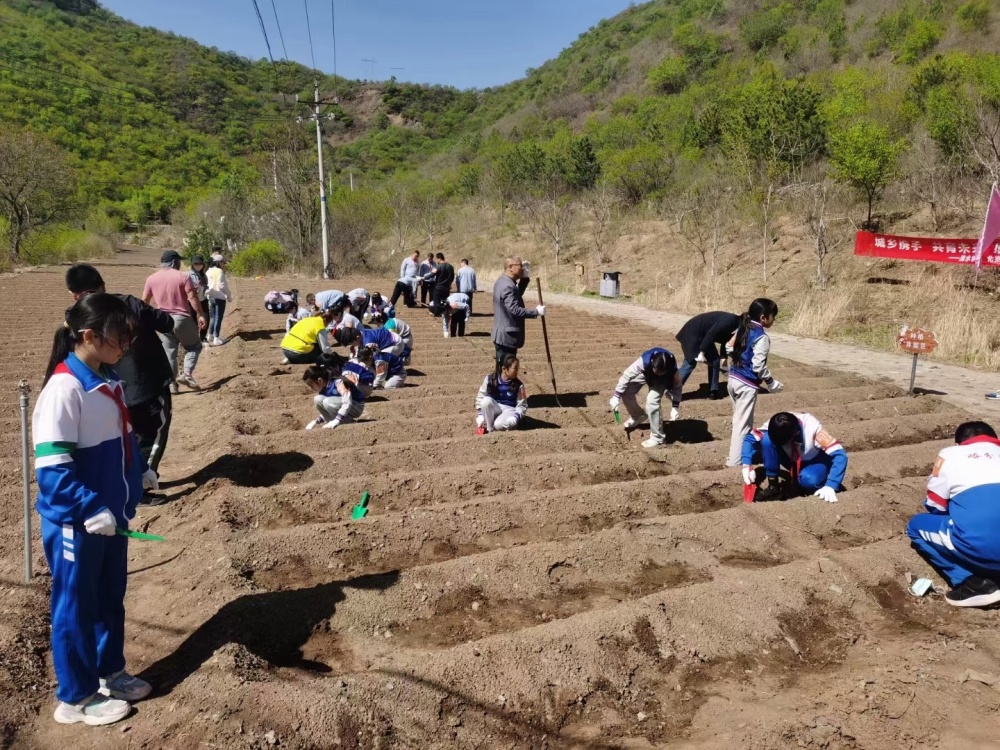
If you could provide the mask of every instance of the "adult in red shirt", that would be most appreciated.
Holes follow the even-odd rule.
[[[178,382],[196,390],[200,388],[192,376],[202,349],[200,331],[206,329],[207,323],[188,273],[180,271],[181,257],[176,251],[168,250],[161,257],[161,268],[146,279],[142,297],[143,301],[169,314],[174,319],[174,330],[169,334],[158,333],[172,368],[175,382],[171,384],[171,391],[176,393]],[[185,352],[183,372],[178,376],[178,345],[183,345]]]

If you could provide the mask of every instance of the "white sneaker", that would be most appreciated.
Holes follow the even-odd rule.
[[[318,426],[323,425],[326,420],[321,416],[306,425],[305,430],[309,431],[312,430]]]
[[[169,388],[171,395],[179,395],[179,388],[177,382],[171,382]]]
[[[450,332],[448,331],[444,331],[443,333],[443,337],[446,338],[450,338]]]
[[[135,702],[147,697],[152,691],[151,685],[143,680],[130,674],[123,670],[107,678],[100,680],[100,692],[104,695],[124,701]]]
[[[624,430],[629,430],[634,428],[637,424],[635,419],[630,418],[624,422],[622,426]]]
[[[91,726],[100,726],[114,723],[123,719],[130,713],[131,706],[125,701],[107,697],[98,693],[76,705],[60,702],[54,713],[54,718],[57,723],[64,724],[72,724],[82,722]]]
[[[220,338],[219,337],[215,337],[212,342],[213,347],[214,346],[220,346],[224,345],[225,342]]]
[[[663,447],[664,443],[656,438],[651,437],[641,443],[642,447],[647,448],[652,448]]]
[[[281,363],[283,365],[287,365],[291,363],[287,357],[285,359],[284,357]]]
[[[177,382],[180,384],[185,385],[194,390],[200,390],[200,386],[194,379],[192,375],[185,374],[177,377]]]

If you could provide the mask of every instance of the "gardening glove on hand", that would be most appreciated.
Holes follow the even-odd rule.
[[[813,495],[829,503],[833,503],[838,501],[837,495],[833,488],[825,486],[816,491]]]
[[[327,423],[325,423],[321,429],[334,429],[342,424],[340,418],[336,418],[331,421]]]
[[[85,520],[84,526],[87,533],[108,536],[115,536],[116,521],[112,513],[108,509],[104,509],[93,516]]]
[[[670,421],[673,422],[678,420],[680,416],[680,412],[678,407],[672,407],[670,413]]]
[[[617,411],[621,403],[621,399],[617,396],[613,396],[609,401],[609,405],[612,411]]]
[[[485,418],[480,414],[478,414],[476,418],[476,428],[481,427],[485,425]]]
[[[767,386],[769,392],[773,394],[782,391],[784,387],[783,383],[774,378]]]
[[[152,468],[148,468],[143,475],[143,490],[151,490],[155,491],[159,489],[158,475]]]
[[[703,352],[699,352],[695,360],[698,363],[704,363],[707,361],[704,353]]]
[[[546,308],[544,305],[539,305],[536,307],[536,311],[539,317],[544,317]]]
[[[742,471],[743,481],[745,485],[750,485],[755,484],[756,478],[756,474],[755,469],[751,466],[746,466],[746,465],[742,467]]]

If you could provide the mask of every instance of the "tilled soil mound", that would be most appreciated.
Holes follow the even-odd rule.
[[[851,453],[847,488],[836,505],[810,498],[744,506],[738,472],[723,468],[732,414],[728,401],[709,401],[701,368],[688,384],[680,422],[667,425],[668,447],[643,451],[644,427],[627,437],[606,406],[620,371],[652,344],[677,348],[647,327],[551,308],[547,321],[560,396],[554,397],[538,322],[529,321],[521,373],[531,393],[529,419],[517,433],[474,436],[474,394],[492,364],[490,297],[480,294],[465,339],[443,339],[439,322],[422,309],[398,313],[412,326],[417,343],[405,389],[377,393],[359,424],[307,433],[302,429],[315,414],[298,367],[279,365],[283,319],[261,309],[270,288],[306,287],[304,280],[233,281],[238,300],[225,321],[228,344],[204,352],[197,373],[204,390],[179,395],[163,479],[169,504],[140,510],[136,526],[168,537],[167,544],[132,543],[127,607],[129,665],[157,688],[127,722],[104,729],[59,726],[52,721],[54,683],[48,644],[48,576],[36,530],[34,581],[22,584],[20,456],[16,382],[27,377],[37,395],[52,333],[70,302],[56,267],[0,279],[10,305],[3,315],[0,483],[0,748],[755,748],[998,748],[997,689],[962,674],[971,669],[987,681],[1000,674],[996,612],[950,609],[937,592],[920,600],[907,593],[907,576],[931,574],[909,548],[902,528],[919,506],[932,459],[966,415],[930,396],[910,398],[891,385],[773,358],[772,366],[787,390],[758,400],[758,424],[778,410],[811,411]],[[138,293],[156,255],[132,251],[101,267],[110,290]],[[388,280],[349,279],[330,286],[390,291]],[[369,516],[352,522],[351,509],[366,490],[371,496]]]

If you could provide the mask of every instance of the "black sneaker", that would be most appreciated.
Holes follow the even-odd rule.
[[[725,394],[717,390],[709,392],[709,400],[718,400],[724,398]]]
[[[148,506],[153,507],[162,505],[168,502],[170,498],[165,495],[148,491],[145,491],[138,504],[144,506]]]
[[[758,490],[755,497],[755,502],[764,502],[784,499],[784,486],[778,481],[769,479],[766,485],[762,485]]]
[[[984,607],[1000,602],[1000,588],[991,580],[974,575],[967,579],[959,586],[946,594],[945,598],[949,605],[961,607]]]

